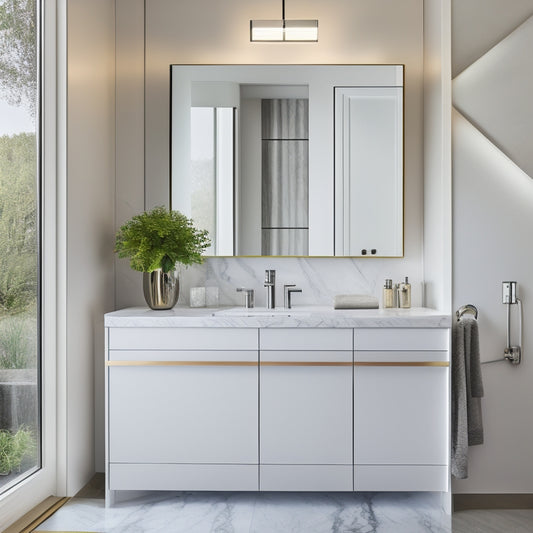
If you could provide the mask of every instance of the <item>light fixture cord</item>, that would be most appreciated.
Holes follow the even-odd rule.
[[[282,20],[285,21],[285,0],[282,0]]]

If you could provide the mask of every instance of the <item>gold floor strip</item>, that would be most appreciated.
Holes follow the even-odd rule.
[[[63,498],[49,497],[12,525],[3,531],[6,533],[29,533],[33,531],[66,503],[71,499],[66,497]]]

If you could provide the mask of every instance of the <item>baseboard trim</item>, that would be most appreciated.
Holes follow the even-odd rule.
[[[3,533],[29,533],[31,532],[53,514],[70,499],[66,497],[62,498],[50,496],[43,501],[6,529],[5,529]]]
[[[77,499],[82,498],[105,499],[105,473],[96,473],[91,479],[91,480],[73,497]]]
[[[453,511],[458,511],[476,509],[533,509],[533,494],[529,493],[521,493],[485,494],[453,494]]]

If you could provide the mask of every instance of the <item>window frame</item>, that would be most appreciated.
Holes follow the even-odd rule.
[[[41,444],[41,465],[39,469],[4,492],[0,497],[0,531],[7,527],[52,494],[60,494],[62,487],[58,482],[61,472],[58,468],[58,458],[63,451],[58,444],[65,441],[60,435],[66,435],[61,414],[58,410],[59,400],[66,398],[66,379],[60,379],[61,371],[65,366],[65,317],[60,304],[66,301],[66,182],[66,58],[67,0],[37,0],[39,36],[39,79],[40,93],[38,125],[36,129],[39,140],[38,155],[40,175],[38,216],[39,236],[39,264],[40,268],[38,306],[40,346]]]

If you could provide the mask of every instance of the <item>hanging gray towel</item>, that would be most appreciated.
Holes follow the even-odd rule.
[[[483,389],[479,347],[479,336],[477,320],[471,318],[463,318],[453,327],[452,358],[452,419],[451,470],[454,477],[461,479],[468,478],[468,446],[483,444],[483,428],[480,398],[484,395]]]

